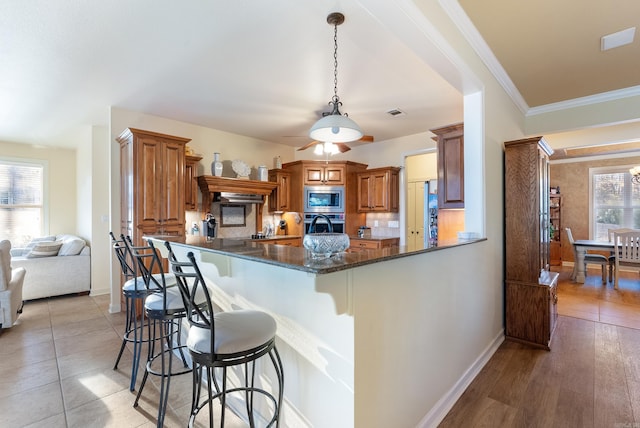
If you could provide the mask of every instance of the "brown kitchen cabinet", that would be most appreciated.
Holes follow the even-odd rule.
[[[390,247],[399,245],[399,238],[381,238],[377,239],[365,238],[354,238],[350,238],[350,243],[349,252],[355,252],[368,250],[372,250]]]
[[[280,169],[273,169],[268,171],[268,181],[277,183],[277,188],[269,195],[269,212],[280,212],[291,211],[291,173]]]
[[[130,236],[135,245],[143,245],[142,236],[156,234],[184,236],[185,232],[185,145],[190,139],[131,128],[127,128],[116,139],[120,145],[121,209],[121,233]]]
[[[327,164],[323,165],[303,165],[303,177],[305,185],[345,185],[345,165]]]
[[[289,246],[300,247],[302,246],[302,237],[292,237],[290,238],[280,238],[272,239],[266,238],[255,241],[262,244],[269,244]]]
[[[381,168],[371,169],[357,174],[357,211],[365,213],[370,212],[398,212],[399,208],[399,174],[400,168],[394,167],[383,167]]]
[[[198,198],[198,182],[197,184],[198,169],[199,161],[203,158],[200,156],[185,155],[185,210],[197,210]]]
[[[441,209],[454,208],[464,208],[464,125],[461,123],[429,130],[437,136],[436,137],[438,157],[438,207]]]
[[[549,201],[549,156],[554,152],[541,137],[504,142],[505,200],[505,328],[507,338],[521,342],[548,349],[557,319],[557,287],[558,273],[549,271],[550,214]]]

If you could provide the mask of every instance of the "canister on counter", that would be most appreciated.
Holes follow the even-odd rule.
[[[258,177],[259,181],[268,181],[268,170],[266,166],[264,165],[260,165],[258,168]]]

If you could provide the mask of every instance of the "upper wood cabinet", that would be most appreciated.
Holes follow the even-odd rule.
[[[184,236],[185,230],[185,145],[190,139],[130,128],[128,128],[116,139],[120,143],[121,179],[121,233],[131,236],[135,245],[143,245],[142,236],[148,234],[159,234]]]
[[[323,165],[303,165],[303,176],[305,185],[345,185],[345,165],[327,164]]]
[[[270,182],[274,182],[278,185],[269,196],[269,212],[278,212],[291,211],[290,197],[291,193],[291,173],[280,169],[271,169],[268,174],[268,179]]]
[[[357,173],[357,212],[398,212],[399,208],[399,174],[400,168],[394,167],[385,167],[381,168],[372,169]]]
[[[199,161],[203,158],[199,156],[193,156],[187,155],[185,158],[185,210],[197,210],[198,196],[197,172]]]
[[[438,208],[464,208],[464,128],[462,123],[429,130],[436,135],[438,158]]]

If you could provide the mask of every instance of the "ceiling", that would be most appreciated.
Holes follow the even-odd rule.
[[[292,146],[308,143],[308,129],[326,111],[333,92],[333,27],[326,23],[326,16],[335,10],[344,13],[347,21],[338,28],[338,94],[348,115],[378,141],[422,133],[430,129],[463,120],[462,96],[394,33],[384,10],[395,7],[392,1],[382,7],[374,0],[336,0],[328,3],[309,0],[276,0],[268,2],[215,1],[178,2],[166,0],[114,0],[96,3],[77,0],[4,0],[0,8],[0,141],[73,146],[73,133],[92,124],[107,126],[109,106],[155,115]],[[640,42],[603,53],[599,51],[600,36],[635,25],[640,17],[640,3],[629,1],[564,0],[531,2],[459,0],[526,103],[534,107],[640,84]],[[398,108],[406,114],[393,117],[385,112]]]
[[[460,4],[530,108],[640,85],[640,33],[636,35],[633,43],[606,51],[601,51],[601,37],[632,27],[637,27],[640,32],[640,2],[627,0],[541,0],[531,1],[493,0],[459,0]]]

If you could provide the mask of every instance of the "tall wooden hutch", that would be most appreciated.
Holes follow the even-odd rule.
[[[131,236],[134,245],[143,245],[142,236],[156,234],[183,236],[185,232],[185,145],[190,139],[130,128],[124,130],[116,140],[120,143],[121,205],[121,233]]]
[[[557,287],[558,273],[549,271],[550,253],[550,218],[549,157],[553,152],[541,136],[520,140],[505,142],[505,323],[507,338],[548,349],[557,319]]]

